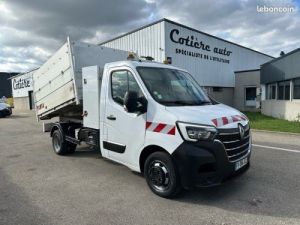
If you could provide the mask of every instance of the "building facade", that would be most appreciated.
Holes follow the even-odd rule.
[[[14,102],[14,108],[18,110],[29,110],[34,109],[33,87],[32,76],[35,71],[35,70],[28,72],[19,74],[13,77],[11,77],[11,86]]]
[[[261,101],[261,94],[260,75],[260,71],[261,70],[257,69],[256,70],[236,71],[235,74],[235,78],[234,99],[234,107],[240,110],[241,111],[249,111],[256,112],[260,111]]]
[[[300,48],[299,48],[291,52],[262,65],[261,68],[262,99],[262,110],[261,110],[263,114],[292,121],[300,121],[300,53]]]
[[[188,70],[191,73],[201,86],[205,87],[210,96],[223,103],[233,106],[234,104],[235,71],[241,71],[246,70],[259,69],[261,64],[269,61],[274,58],[259,52],[191,28],[166,19],[161,20],[138,29],[100,44],[104,46],[128,51],[132,51],[136,53],[140,56],[149,56],[154,57],[155,61],[162,62],[166,60],[175,66]]]

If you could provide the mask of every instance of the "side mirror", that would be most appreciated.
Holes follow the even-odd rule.
[[[128,91],[125,93],[124,100],[124,108],[127,112],[131,113],[136,112],[139,110],[137,109],[138,103],[138,93],[133,91]]]
[[[142,114],[146,112],[147,110],[147,100],[143,97],[138,98],[138,93],[134,91],[127,91],[124,97],[124,110],[130,113],[137,113]]]

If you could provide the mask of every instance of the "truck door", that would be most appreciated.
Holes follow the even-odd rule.
[[[140,115],[137,113],[128,113],[124,108],[123,102],[126,91],[136,91],[139,97],[143,97],[144,95],[139,85],[132,72],[127,69],[116,70],[110,71],[110,77],[107,95],[105,114],[105,124],[107,131],[107,135],[104,139],[103,146],[108,152],[108,157],[119,162],[136,166],[139,164],[134,160],[144,142],[146,118],[146,113]]]

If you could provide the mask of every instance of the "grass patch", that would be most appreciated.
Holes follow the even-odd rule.
[[[282,132],[300,133],[300,122],[293,122],[281,119],[279,119],[264,115],[258,112],[244,112],[245,115],[249,118],[250,122],[251,128],[261,130],[277,131]]]

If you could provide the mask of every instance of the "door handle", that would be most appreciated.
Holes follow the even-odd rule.
[[[106,117],[108,118],[106,119],[112,120],[116,120],[116,117],[112,115],[110,115]]]

